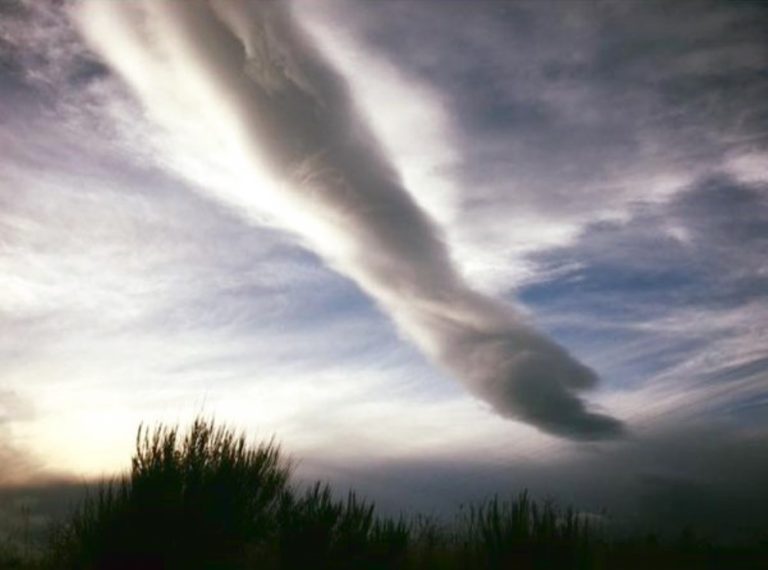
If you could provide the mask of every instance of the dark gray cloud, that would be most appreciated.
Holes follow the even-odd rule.
[[[598,380],[592,371],[575,361],[567,352],[529,327],[509,307],[473,292],[456,272],[440,233],[404,189],[401,180],[355,110],[343,79],[329,67],[303,34],[282,3],[214,2],[179,4],[86,5],[82,17],[88,37],[114,66],[125,73],[128,57],[155,58],[158,48],[177,66],[191,66],[222,95],[210,104],[225,106],[235,116],[252,156],[264,156],[276,179],[289,183],[282,189],[295,206],[309,212],[316,229],[293,225],[290,229],[304,235],[334,267],[352,278],[367,291],[422,348],[461,378],[472,392],[491,404],[498,413],[525,421],[560,436],[589,439],[615,436],[621,432],[621,423],[605,414],[588,411],[578,393],[594,386]],[[105,17],[125,30],[135,52],[129,56],[110,50],[111,38],[95,27],[88,28],[88,18]],[[331,247],[325,239],[333,235]],[[140,90],[147,96],[146,83]]]

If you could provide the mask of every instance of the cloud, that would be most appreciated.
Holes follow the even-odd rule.
[[[369,54],[348,78],[356,92],[375,89],[376,77],[364,63],[384,60],[410,79],[440,94],[439,108],[452,119],[453,132],[440,143],[453,148],[454,160],[450,172],[461,192],[460,211],[448,233],[453,245],[452,251],[474,284],[500,293],[538,278],[524,257],[529,253],[570,243],[586,225],[600,219],[620,219],[636,201],[662,200],[728,163],[750,175],[761,172],[768,156],[766,101],[768,94],[765,27],[768,10],[755,3],[680,3],[672,8],[665,1],[596,3],[563,1],[508,3],[478,0],[472,3],[452,2],[436,10],[431,2],[398,1],[369,3],[346,0],[296,3],[299,10],[318,20],[323,42],[340,43],[339,37],[351,36],[354,54]],[[368,114],[375,113],[376,97],[361,101]],[[414,120],[413,131],[421,132],[425,125]]]
[[[377,502],[378,507],[392,514],[415,512],[428,513],[451,520],[462,506],[498,495],[505,499],[527,489],[537,498],[553,498],[561,505],[571,505],[582,512],[604,513],[608,531],[639,533],[660,532],[676,538],[686,527],[701,535],[714,537],[719,540],[743,539],[752,540],[763,532],[768,522],[766,510],[754,506],[766,504],[768,495],[762,482],[768,474],[768,460],[764,451],[765,429],[745,429],[726,422],[682,422],[674,427],[645,430],[640,437],[625,438],[618,445],[600,446],[585,444],[579,453],[561,453],[556,457],[519,459],[474,457],[440,457],[384,458],[375,462],[348,463],[342,468],[330,469],[321,463],[306,461],[302,466],[308,477],[332,477],[341,486],[350,485]]]
[[[451,512],[460,501],[524,487],[594,510],[678,528],[691,521],[722,528],[739,519],[765,529],[757,504],[765,502],[766,323],[766,140],[765,7],[752,3],[498,3],[381,2],[294,1],[295,17],[313,35],[311,43],[280,17],[268,45],[306,94],[270,74],[273,111],[263,132],[249,128],[263,115],[253,109],[259,65],[212,65],[211,48],[226,62],[246,43],[216,22],[194,20],[205,5],[192,4],[185,15],[159,1],[121,7],[127,20],[111,21],[104,6],[85,6],[103,48],[125,83],[89,50],[64,16],[67,3],[24,1],[0,3],[0,360],[0,418],[0,449],[0,482],[7,485],[39,476],[49,466],[95,476],[126,465],[137,422],[184,421],[202,408],[259,436],[276,433],[307,476],[326,476],[369,492],[396,513],[410,506]],[[595,446],[554,439],[524,423],[504,421],[395,337],[385,312],[432,356],[503,413],[573,437],[572,414],[585,421],[573,386],[521,385],[503,380],[544,374],[565,357],[588,386],[595,376],[529,329],[508,307],[469,291],[457,270],[476,288],[522,299],[540,327],[610,382],[610,390],[593,392],[593,401],[624,420],[633,436]],[[521,347],[553,355],[546,363],[505,357]],[[359,209],[327,188],[332,173],[359,201]],[[275,141],[292,131],[298,150],[279,145],[270,161],[269,132]],[[344,73],[342,81],[311,55],[314,45]],[[295,169],[307,141],[328,149]],[[18,522],[15,496],[35,496],[32,488],[0,496]],[[288,114],[300,101],[314,109],[299,126]],[[414,204],[443,225],[439,229],[419,211],[404,219],[394,213]],[[211,41],[197,46],[189,29],[203,30]],[[251,16],[237,19],[245,38]],[[385,310],[376,313],[362,288]],[[385,210],[390,222],[369,223]],[[365,148],[348,150],[343,137]],[[327,271],[313,251],[339,272]]]
[[[724,414],[753,417],[764,404],[765,383],[768,376],[768,352],[763,341],[766,331],[766,293],[768,285],[764,261],[768,235],[768,204],[765,181],[740,182],[722,171],[697,180],[663,202],[637,203],[622,221],[591,223],[573,243],[531,256],[544,274],[557,272],[559,278],[531,284],[520,291],[520,298],[536,310],[543,326],[558,337],[572,339],[575,350],[590,353],[598,371],[622,379],[623,398],[628,421],[660,421],[659,416],[674,421],[704,414],[714,418]]]
[[[618,435],[623,429],[615,418],[588,410],[578,393],[596,385],[596,375],[523,321],[509,306],[473,292],[457,272],[439,231],[404,188],[396,171],[360,118],[343,79],[331,69],[281,4],[270,2],[247,5],[241,2],[129,3],[90,2],[77,7],[77,21],[94,47],[132,86],[156,119],[181,139],[194,135],[210,143],[199,147],[216,154],[240,181],[235,189],[207,188],[249,212],[261,209],[268,201],[274,214],[332,266],[364,288],[423,351],[458,376],[472,393],[488,402],[500,414],[526,421],[548,432],[566,437],[594,439]]]

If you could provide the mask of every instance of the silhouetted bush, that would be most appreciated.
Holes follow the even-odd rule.
[[[55,531],[51,553],[52,565],[58,568],[108,569],[117,568],[175,569],[176,568],[243,568],[254,551],[264,550],[276,532],[278,509],[287,487],[289,468],[272,442],[253,448],[248,446],[244,437],[198,418],[185,435],[180,437],[177,428],[159,427],[152,432],[140,427],[130,474],[122,479],[103,485],[94,497],[88,498],[68,522]]]

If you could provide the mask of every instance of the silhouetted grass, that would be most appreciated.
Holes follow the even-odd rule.
[[[244,437],[198,418],[182,438],[177,429],[160,426],[152,431],[140,427],[130,473],[125,477],[101,486],[95,496],[87,498],[69,522],[55,531],[50,554],[51,564],[59,568],[241,568],[253,553],[276,537],[278,511],[288,483],[289,467],[272,442],[253,448],[247,445]]]
[[[290,466],[273,442],[251,447],[241,435],[198,418],[186,433],[162,425],[152,430],[140,427],[129,474],[98,487],[65,522],[55,527],[42,567],[59,570],[178,569],[400,569],[605,569],[768,568],[768,542],[739,548],[719,546],[685,533],[676,541],[663,542],[652,537],[613,539],[571,509],[561,509],[551,501],[537,502],[525,492],[506,500],[496,497],[463,510],[452,524],[419,515],[408,521],[377,516],[374,505],[351,492],[343,499],[336,498],[328,485],[319,482],[302,491],[290,485]],[[0,568],[36,569],[15,554],[0,551]]]
[[[2,543],[0,546],[0,568],[4,570],[20,570],[32,568],[32,563],[29,559],[29,557],[24,555],[19,548],[7,543]]]
[[[390,568],[402,564],[408,544],[409,529],[403,521],[382,520],[375,517],[373,505],[360,499],[351,491],[345,501],[334,500],[329,486],[317,483],[304,494],[298,498],[291,494],[284,495],[279,524],[279,547],[281,568]]]
[[[505,501],[495,497],[483,504],[470,507],[464,531],[473,564],[491,568],[521,567],[546,568],[586,568],[590,566],[590,541],[591,531],[587,523],[578,517],[571,508],[561,512],[551,500],[541,503],[533,502],[524,490],[517,498]]]

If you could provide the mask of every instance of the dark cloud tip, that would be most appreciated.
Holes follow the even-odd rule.
[[[614,439],[619,439],[628,435],[625,424],[620,420],[612,416],[596,413],[584,413],[582,421],[572,426],[567,435],[572,439],[588,441],[592,441]]]
[[[574,440],[590,441],[619,438],[626,434],[624,423],[609,415],[588,411],[584,401],[574,393],[596,386],[598,376],[589,368],[576,361],[566,352],[549,341],[534,336],[529,340],[530,350],[519,350],[515,353],[507,349],[513,356],[507,359],[503,372],[497,376],[497,380],[484,383],[481,393],[501,415],[522,420],[535,426],[546,433]]]
[[[626,427],[622,421],[612,416],[600,413],[588,412],[580,399],[573,398],[572,404],[574,408],[573,413],[544,417],[533,417],[525,414],[521,414],[525,420],[546,433],[567,439],[578,441],[598,441],[625,438],[628,434]]]

